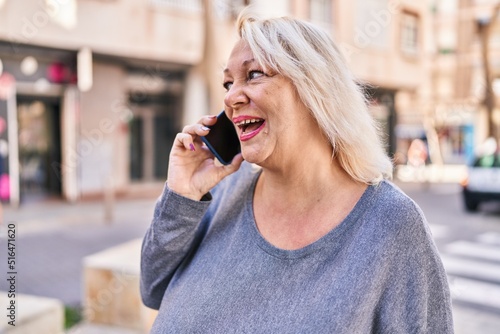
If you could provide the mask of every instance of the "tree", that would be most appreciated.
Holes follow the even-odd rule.
[[[493,26],[500,11],[500,2],[493,8],[491,17],[489,18],[479,20],[478,24],[481,46],[482,59],[485,81],[485,91],[484,98],[482,102],[486,109],[488,118],[488,130],[487,137],[492,137],[498,139],[498,133],[496,125],[493,118],[493,112],[495,108],[495,97],[492,85],[493,77],[490,62],[490,49],[489,45],[492,27]]]

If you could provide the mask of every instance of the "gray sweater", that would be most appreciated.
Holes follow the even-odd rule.
[[[141,267],[141,291],[144,304],[160,311],[150,333],[392,333],[429,333],[436,334],[453,333],[450,297],[446,275],[423,214],[414,202],[388,182],[368,187],[352,211],[341,224],[319,240],[301,249],[289,251],[274,247],[259,234],[255,224],[252,205],[254,188],[260,171],[244,162],[239,171],[224,179],[204,201],[195,201],[182,197],[166,188],[157,203],[152,223],[143,240]]]

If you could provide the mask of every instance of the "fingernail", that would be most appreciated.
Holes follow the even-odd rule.
[[[211,129],[205,126],[202,126],[201,129],[205,131],[207,131]]]
[[[208,116],[208,118],[213,119],[217,118],[217,115],[212,115]]]
[[[195,151],[195,147],[193,143],[192,143],[188,146],[190,146],[190,150],[194,152]]]

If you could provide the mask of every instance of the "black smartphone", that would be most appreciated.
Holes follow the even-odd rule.
[[[223,110],[217,117],[217,121],[213,126],[209,126],[210,130],[209,134],[201,137],[201,139],[220,162],[225,165],[229,165],[234,157],[241,152],[240,142],[234,125],[227,117]]]

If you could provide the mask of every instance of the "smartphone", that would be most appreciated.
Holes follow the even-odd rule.
[[[201,137],[201,139],[220,162],[225,165],[229,165],[234,157],[241,152],[240,142],[234,125],[227,117],[224,111],[221,111],[217,117],[217,121],[213,126],[209,126],[210,130],[209,134]]]

